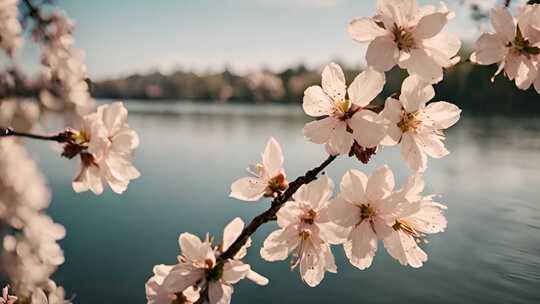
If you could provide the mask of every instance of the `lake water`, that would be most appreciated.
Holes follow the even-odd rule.
[[[322,146],[311,144],[303,138],[301,130],[306,120],[299,107],[259,107],[237,106],[159,105],[150,108],[141,103],[129,103],[131,126],[139,132],[142,141],[134,162],[143,175],[131,184],[126,194],[118,196],[109,191],[100,197],[90,194],[75,194],[69,186],[77,166],[73,163],[60,158],[43,143],[31,146],[50,182],[54,195],[50,214],[67,228],[68,234],[61,244],[65,251],[66,261],[54,278],[76,296],[75,303],[145,303],[144,283],[152,273],[153,264],[173,264],[178,253],[178,234],[187,231],[203,236],[207,231],[221,238],[221,230],[233,217],[240,216],[247,222],[268,207],[268,202],[246,203],[228,198],[230,183],[245,174],[244,168],[250,163],[258,161],[267,139],[273,135],[283,146],[288,177],[295,177],[318,164],[326,157]],[[338,274],[328,274],[318,288],[310,288],[300,281],[298,271],[290,272],[288,262],[268,263],[261,259],[258,252],[264,238],[277,226],[271,222],[255,234],[253,245],[246,259],[256,270],[270,279],[269,286],[260,287],[248,281],[236,285],[232,303],[439,303],[540,303],[540,121],[536,119],[468,117],[466,111],[462,120],[447,133],[446,144],[452,154],[441,160],[430,160],[426,176],[428,193],[438,193],[447,206],[448,230],[444,233],[432,236],[424,247],[430,259],[420,270],[402,267],[381,248],[369,270],[359,271],[345,260],[342,247],[333,247],[338,265]],[[411,172],[405,167],[397,148],[389,148],[379,152],[367,167],[352,158],[340,158],[327,172],[337,184],[346,170],[353,168],[369,172],[386,163],[394,170],[399,187]]]

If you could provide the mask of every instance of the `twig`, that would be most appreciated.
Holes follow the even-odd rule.
[[[60,143],[65,143],[70,141],[73,135],[71,131],[66,131],[53,135],[48,136],[44,135],[40,135],[15,131],[10,128],[4,128],[0,127],[0,137],[22,137],[40,140],[50,141],[54,141]]]
[[[267,210],[253,219],[243,230],[238,238],[234,242],[219,258],[222,260],[233,258],[246,242],[251,235],[262,225],[270,221],[275,220],[277,213],[284,204],[291,199],[293,195],[301,186],[309,183],[317,179],[318,174],[322,172],[325,168],[335,160],[338,156],[329,156],[321,165],[309,171],[304,175],[299,177],[289,184],[289,186],[286,191],[280,194],[272,200],[271,207]]]

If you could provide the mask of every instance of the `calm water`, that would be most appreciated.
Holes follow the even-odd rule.
[[[140,133],[141,143],[135,162],[143,177],[132,183],[126,195],[116,196],[109,191],[100,198],[90,194],[76,195],[69,186],[76,167],[42,145],[33,147],[53,189],[54,199],[50,212],[55,219],[66,226],[69,235],[62,243],[67,261],[57,273],[56,279],[76,296],[76,303],[145,303],[144,286],[154,264],[173,263],[178,252],[178,233],[189,231],[201,236],[208,231],[221,237],[221,228],[237,215],[248,221],[269,206],[266,200],[256,204],[245,203],[228,198],[230,183],[243,175],[248,163],[257,161],[268,137],[275,136],[284,147],[287,175],[297,176],[326,158],[322,147],[308,143],[300,133],[305,120],[297,108],[272,107],[168,106],[154,107],[154,113],[144,113],[144,105],[131,103],[130,124]],[[264,263],[258,253],[262,241],[277,224],[270,223],[257,233],[247,261],[270,279],[270,286],[260,287],[246,281],[236,285],[233,303],[329,303],[504,303],[540,303],[540,121],[535,119],[474,118],[465,116],[459,124],[448,132],[447,147],[453,152],[448,158],[429,162],[427,192],[442,194],[441,201],[449,206],[447,232],[431,237],[425,248],[429,255],[429,262],[419,270],[402,267],[383,250],[379,251],[371,268],[362,272],[349,265],[340,246],[334,248],[338,266],[338,275],[328,274],[320,286],[312,289],[302,283],[297,272],[290,272],[288,262]],[[380,152],[367,167],[349,158],[340,159],[327,172],[337,182],[347,169],[354,168],[369,172],[386,162],[395,172],[400,186],[410,173],[404,165],[395,147]]]

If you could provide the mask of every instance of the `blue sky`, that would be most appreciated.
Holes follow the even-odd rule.
[[[352,41],[346,33],[346,25],[354,17],[369,16],[374,12],[375,0],[165,0],[57,0],[57,5],[64,9],[77,25],[75,35],[77,48],[85,49],[89,73],[92,78],[99,79],[158,69],[165,72],[180,67],[197,71],[220,70],[227,66],[240,73],[261,67],[277,70],[290,65],[302,62],[312,66],[322,65],[337,58],[348,64],[362,65],[365,48]],[[469,11],[458,5],[459,0],[449,0],[448,6],[457,11],[458,17],[448,26],[448,30],[459,34],[467,40],[478,35],[477,27],[469,18]],[[38,63],[37,49],[28,43],[19,56],[22,65],[30,68]],[[419,3],[436,4],[440,1],[424,0]]]

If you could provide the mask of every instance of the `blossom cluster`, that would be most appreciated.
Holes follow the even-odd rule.
[[[527,90],[532,84],[540,95],[540,4],[533,4],[527,5],[520,9],[518,16],[514,18],[507,8],[501,6],[493,8],[490,13],[490,19],[495,32],[491,33],[484,33],[478,40],[476,44],[476,51],[471,55],[470,60],[475,63],[482,65],[498,64],[498,68],[492,80],[502,72],[511,80],[515,81],[516,86],[520,89]]]
[[[242,262],[242,258],[247,254],[247,248],[252,244],[250,239],[246,243],[232,259],[221,260],[220,255],[227,250],[240,234],[245,224],[240,218],[236,218],[225,227],[223,234],[223,241],[217,245],[212,244],[213,238],[207,235],[204,241],[189,233],[180,234],[179,243],[181,253],[178,257],[178,263],[174,265],[158,265],[154,267],[154,275],[146,284],[146,291],[148,302],[152,304],[185,303],[196,303],[200,298],[203,302],[216,303],[230,303],[233,290],[232,285],[246,278],[260,285],[268,285],[268,279],[253,271],[249,265]]]
[[[355,41],[370,42],[367,53],[368,68],[356,76],[348,86],[342,69],[337,63],[330,63],[323,69],[321,85],[311,86],[305,90],[302,106],[306,114],[317,119],[306,124],[303,130],[304,136],[313,143],[324,144],[330,162],[340,155],[355,155],[365,164],[380,147],[401,145],[401,153],[408,167],[414,172],[401,189],[395,189],[394,175],[388,166],[380,167],[369,176],[357,170],[350,170],[342,177],[339,193],[334,196],[334,182],[327,176],[309,178],[305,176],[292,181],[287,180],[281,146],[274,138],[270,138],[261,156],[261,162],[248,168],[249,176],[238,179],[231,186],[230,196],[243,201],[253,202],[265,198],[272,198],[271,208],[255,219],[250,225],[261,225],[260,217],[269,216],[262,223],[275,219],[279,228],[267,236],[260,251],[261,258],[270,262],[286,260],[290,256],[291,269],[299,268],[301,278],[310,287],[318,286],[327,272],[337,273],[337,268],[331,246],[342,245],[349,261],[355,268],[366,269],[371,265],[380,240],[389,254],[403,265],[419,268],[427,261],[428,255],[419,247],[428,235],[444,231],[447,222],[443,212],[447,208],[435,200],[435,195],[423,195],[424,181],[421,173],[426,170],[428,157],[441,158],[449,154],[443,142],[445,138],[443,131],[459,121],[461,109],[446,101],[430,102],[435,96],[433,84],[442,80],[444,69],[460,61],[456,55],[462,43],[454,36],[441,31],[453,14],[445,7],[419,7],[414,0],[378,0],[376,17],[357,19],[350,23],[348,30]],[[253,232],[251,227],[241,232],[239,224],[234,242],[244,246],[240,251],[226,250],[234,247],[227,236],[232,223],[226,228],[224,245],[213,249],[209,240],[203,242],[187,233],[180,235],[182,255],[177,266],[158,265],[154,269],[154,275],[146,284],[148,303],[160,304],[173,303],[230,303],[232,284],[249,275],[229,275],[229,263],[239,263],[236,254],[245,255],[245,236]],[[390,95],[382,105],[377,102],[386,82],[385,72],[397,65],[408,71],[409,75],[403,82],[400,94]],[[212,282],[220,282],[221,288],[211,286]]]
[[[50,140],[63,144],[62,156],[69,158],[81,157],[81,168],[73,183],[73,187],[76,192],[91,190],[97,194],[103,193],[105,183],[118,193],[125,191],[130,181],[140,175],[131,162],[134,150],[139,144],[138,135],[127,124],[127,110],[122,103],[103,105],[94,110],[94,103],[90,95],[83,52],[73,48],[73,24],[64,14],[56,11],[48,14],[30,1],[24,1],[29,13],[21,19],[32,18],[34,26],[30,32],[35,41],[42,44],[42,63],[45,68],[43,75],[45,85],[39,95],[40,103],[16,97],[4,98],[0,100],[0,156],[0,227],[9,229],[2,229],[2,237],[0,257],[0,274],[9,280],[10,285],[3,288],[0,303],[64,304],[72,302],[66,298],[65,290],[50,278],[65,259],[63,251],[58,242],[65,237],[66,231],[62,225],[54,222],[46,213],[51,200],[51,194],[44,177],[26,150],[22,139],[10,135]],[[15,64],[14,50],[21,44],[22,25],[19,21],[18,0],[0,0],[0,47],[5,50]],[[29,133],[39,125],[43,110],[61,111],[65,116],[66,130],[54,136],[40,136]]]
[[[87,81],[87,70],[84,61],[85,56],[83,51],[73,48],[74,41],[72,34],[74,26],[71,20],[62,12],[54,12],[50,17],[47,34],[46,32],[46,37],[41,37],[42,31],[35,31],[34,36],[38,39],[44,40],[44,47],[42,53],[42,63],[46,68],[43,74],[45,80],[49,83],[49,90],[43,90],[40,95],[40,99],[45,106],[52,109],[62,108],[68,111],[74,111],[79,114],[86,114],[92,111],[94,106],[94,102],[90,95],[89,88]]]
[[[1,256],[2,270],[7,273],[13,287],[19,297],[30,298],[34,293],[39,292],[51,284],[49,277],[64,260],[63,252],[57,242],[65,236],[65,231],[64,227],[56,223],[44,212],[50,202],[50,194],[44,178],[38,170],[36,165],[26,152],[23,146],[14,139],[0,140],[0,221],[9,225],[14,229],[15,233],[4,236],[3,241],[3,247],[4,251]]]

